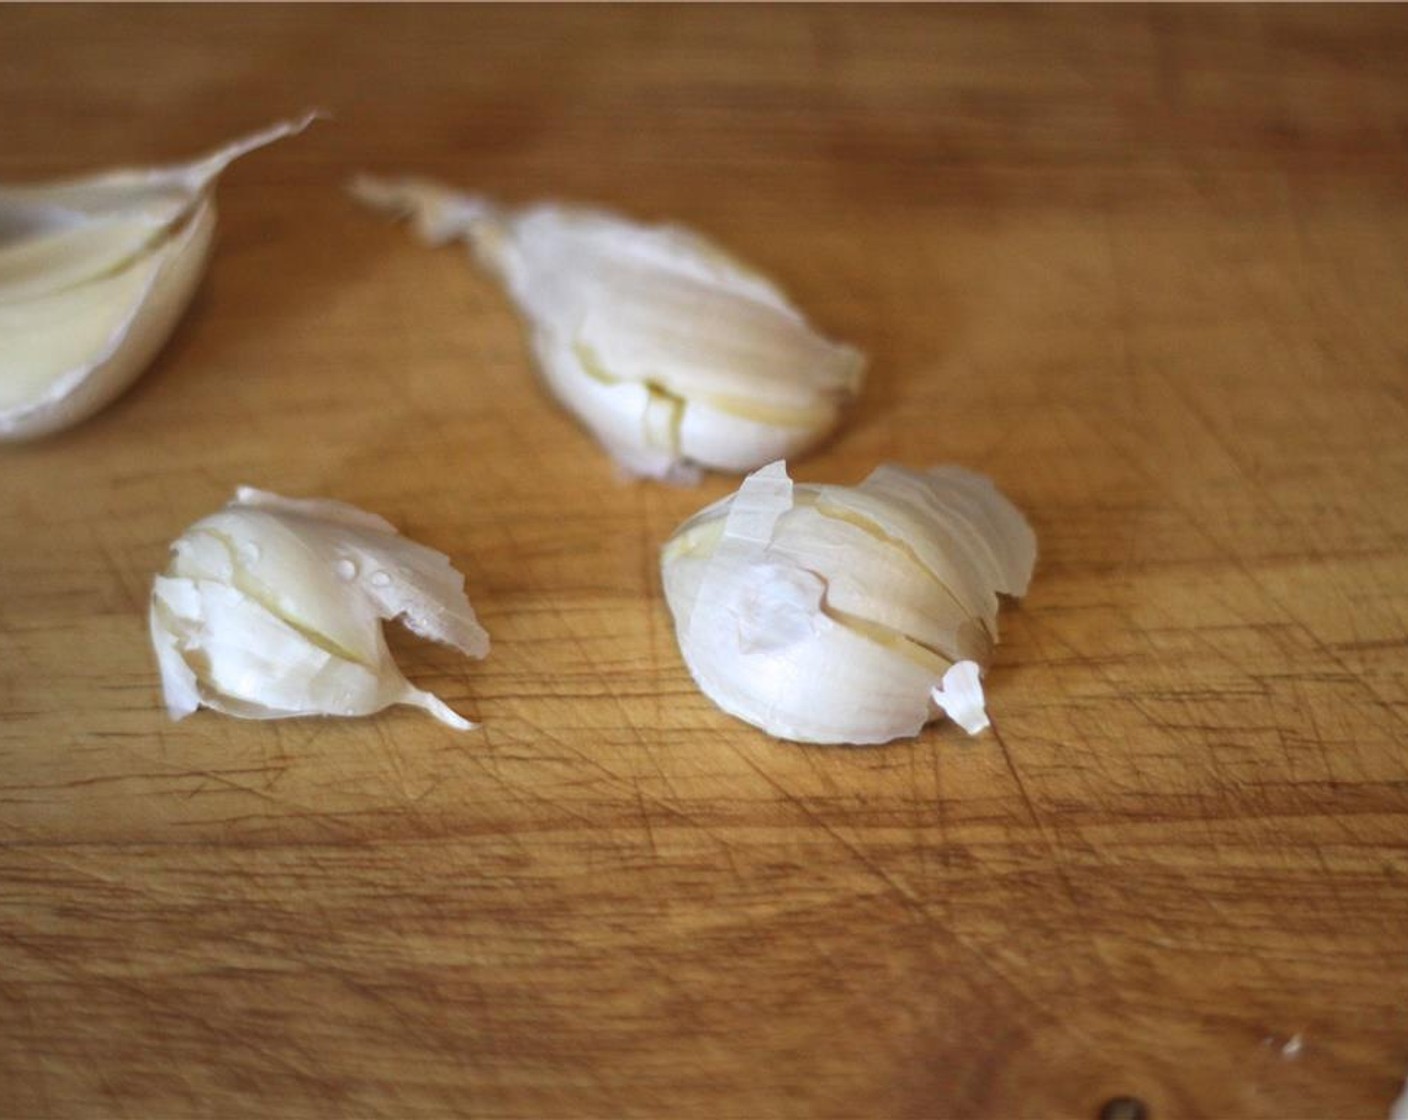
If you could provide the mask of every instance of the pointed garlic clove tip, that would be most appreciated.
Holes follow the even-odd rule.
[[[227,507],[191,525],[175,543],[168,568],[154,583],[149,625],[169,713],[176,720],[202,706],[243,718],[272,719],[309,715],[367,715],[397,703],[418,707],[459,731],[476,727],[433,695],[411,685],[396,666],[382,633],[382,620],[398,619],[415,633],[481,659],[489,651],[489,640],[464,593],[464,579],[443,554],[403,538],[383,519],[341,502],[285,498],[242,486]]]
[[[868,744],[915,735],[926,723],[944,714],[973,735],[989,726],[980,674],[991,654],[999,593],[1009,593],[1013,572],[1030,574],[1036,544],[1022,514],[986,480],[967,472],[937,475],[884,466],[858,487],[793,484],[780,462],[749,475],[735,495],[700,512],[677,529],[662,552],[662,578],[684,662],[704,693],[724,710],[778,737],[806,742]]]
[[[410,706],[419,707],[440,722],[458,731],[478,730],[482,725],[462,717],[437,697],[427,692],[412,688],[402,697],[401,702]]]
[[[742,472],[807,451],[832,431],[862,386],[864,358],[856,349],[820,336],[776,286],[707,239],[681,227],[642,225],[605,211],[547,203],[508,211],[425,180],[363,177],[352,182],[353,195],[374,208],[410,217],[421,237],[436,244],[462,236],[505,287],[529,330],[540,371],[551,390],[626,471],[639,476],[676,480],[701,468]]]
[[[200,282],[213,240],[216,213],[211,193],[215,179],[235,158],[307,127],[312,115],[247,136],[196,160],[173,167],[104,173],[81,179],[0,190],[0,352],[0,440],[30,439],[54,433],[90,417],[122,393],[147,367],[173,332]]]
[[[348,184],[348,193],[356,200],[373,209],[384,212],[395,218],[409,218],[421,239],[432,246],[439,246],[458,238],[471,238],[477,225],[494,214],[494,208],[484,199],[460,194],[426,180],[411,177],[387,179],[360,172]]]
[[[316,121],[330,119],[330,114],[320,109],[312,109],[298,117],[278,122],[234,140],[198,158],[173,169],[174,173],[182,179],[191,190],[202,191],[231,164],[245,155],[285,138],[300,134]]]

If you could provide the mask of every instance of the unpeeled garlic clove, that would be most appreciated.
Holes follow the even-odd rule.
[[[980,677],[997,640],[997,595],[1024,595],[1036,560],[1035,536],[1018,510],[984,477],[953,466],[921,471],[884,465],[856,487],[792,484],[781,461],[748,475],[737,493],[701,511],[678,529],[662,550],[663,583],[685,663],[704,693],[722,709],[780,738],[805,742],[871,744],[911,736],[944,713],[972,734],[988,726]]]
[[[486,657],[490,643],[463,591],[463,578],[443,554],[403,538],[387,521],[344,503],[321,500],[294,500],[242,486],[224,509],[190,526],[174,544],[170,566],[155,581],[149,619],[168,711],[177,720],[203,706],[243,718],[272,719],[311,715],[367,715],[394,704],[416,705],[457,730],[475,728],[436,697],[412,686],[398,670],[383,637],[381,620],[397,618],[417,635],[453,646],[472,657]]]
[[[624,468],[635,474],[684,482],[697,478],[699,467],[740,472],[804,452],[831,431],[862,384],[864,359],[858,350],[820,337],[777,287],[701,236],[681,227],[644,226],[603,211],[547,204],[512,210],[417,179],[386,181],[362,176],[351,185],[355,197],[377,208],[411,216],[420,237],[434,245],[462,237],[506,288],[530,328],[536,359],[549,386]]]
[[[221,172],[239,156],[307,127],[310,117],[274,125],[183,165],[144,170],[121,170],[78,179],[21,187],[0,187],[0,439],[19,440],[50,434],[90,417],[126,389],[147,366],[171,334],[199,284],[215,229],[214,185]]]

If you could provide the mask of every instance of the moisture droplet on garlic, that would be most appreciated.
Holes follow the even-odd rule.
[[[173,331],[202,277],[215,226],[214,185],[222,171],[237,158],[282,137],[301,131],[312,118],[282,123],[236,141],[190,163],[164,168],[113,171],[79,179],[20,187],[0,187],[0,439],[17,440],[51,434],[93,415],[127,388],[148,365]]]
[[[696,233],[674,226],[645,227],[604,211],[545,204],[514,211],[419,180],[385,181],[364,177],[353,183],[353,195],[374,207],[412,216],[423,240],[435,245],[462,237],[503,284],[527,322],[539,366],[550,388],[627,471],[641,476],[693,482],[702,467],[740,473],[805,451],[830,432],[862,384],[864,357],[857,349],[822,338],[775,286]]]
[[[980,675],[997,643],[997,595],[1024,595],[1035,563],[1035,537],[1021,513],[984,477],[953,466],[918,471],[883,465],[858,486],[793,485],[780,461],[749,475],[737,493],[701,511],[681,526],[663,548],[663,584],[684,660],[703,692],[724,710],[777,737],[801,742],[873,744],[913,735],[944,713],[973,735],[988,726]]]
[[[418,706],[452,727],[463,730],[478,726],[457,715],[435,696],[411,686],[398,669],[385,642],[380,620],[398,618],[418,636],[451,645],[475,659],[487,655],[490,643],[464,593],[462,576],[443,554],[404,538],[384,519],[337,501],[288,499],[243,486],[226,508],[190,526],[174,544],[172,561],[154,585],[149,621],[168,711],[177,720],[204,706],[241,718],[272,719],[311,715],[365,716],[397,703]]]

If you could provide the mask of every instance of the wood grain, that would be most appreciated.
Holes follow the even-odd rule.
[[[1137,1095],[1155,1117],[1383,1117],[1408,1068],[1408,22],[1396,7],[601,8],[73,7],[0,7],[0,175],[9,180],[183,155],[313,104],[335,119],[238,165],[223,184],[220,246],[199,300],[155,368],[113,408],[68,435],[0,453],[0,1109],[13,1117],[341,1116],[1092,1117],[1110,1096]],[[871,382],[851,424],[798,477],[854,481],[880,461],[959,461],[989,473],[1032,515],[1043,551],[1033,595],[1007,621],[990,687],[995,733],[970,741],[948,726],[884,750],[815,750],[774,742],[712,709],[682,669],[657,583],[656,550],[677,521],[732,486],[717,476],[695,491],[627,484],[534,382],[518,325],[501,295],[456,252],[428,252],[346,201],[341,184],[357,168],[418,171],[519,201],[551,194],[693,223],[776,276],[827,330],[873,355]],[[174,535],[243,484],[354,501],[456,559],[496,645],[485,663],[400,641],[408,674],[486,725],[460,736],[411,711],[355,722],[166,721],[143,625],[149,583]]]

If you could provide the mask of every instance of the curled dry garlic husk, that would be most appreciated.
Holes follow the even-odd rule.
[[[418,706],[455,729],[475,728],[433,695],[413,687],[398,670],[385,641],[380,620],[398,618],[417,635],[454,646],[476,659],[486,656],[490,644],[463,591],[463,578],[443,554],[405,539],[384,519],[337,501],[289,499],[243,486],[224,509],[194,524],[175,542],[168,570],[155,581],[149,621],[169,713],[178,720],[202,705],[240,718],[271,719],[310,715],[365,716],[397,703]]]
[[[805,451],[832,430],[861,385],[864,361],[860,351],[822,338],[773,284],[687,228],[647,227],[603,211],[546,204],[511,210],[416,179],[385,181],[362,176],[352,186],[356,197],[378,208],[412,216],[422,238],[433,245],[464,237],[479,258],[502,282],[529,326],[539,367],[552,390],[626,470],[634,474],[683,482],[697,479],[700,467],[740,472]]]
[[[0,439],[16,440],[45,435],[72,425],[100,410],[132,383],[155,356],[175,328],[203,274],[215,226],[214,185],[221,172],[237,157],[304,128],[312,117],[274,125],[183,165],[143,170],[118,170],[79,179],[20,187],[0,187]]]
[[[663,549],[663,584],[684,659],[699,686],[720,708],[778,737],[804,742],[870,744],[913,735],[944,713],[972,734],[988,726],[980,677],[997,640],[997,594],[1021,596],[1028,586],[1036,555],[1035,536],[1019,511],[983,476],[952,466],[922,471],[882,465],[858,486],[793,485],[781,461],[747,476],[738,492],[684,522]]]

